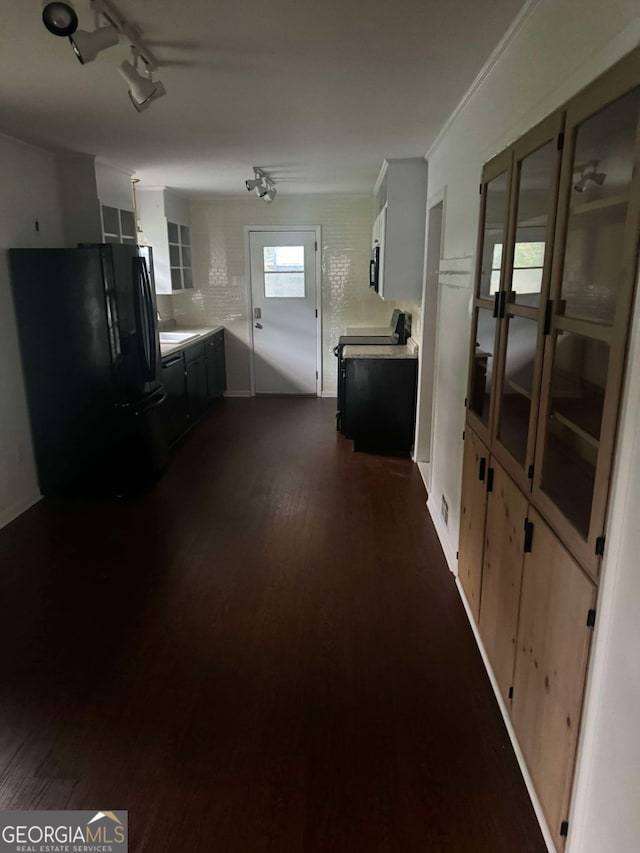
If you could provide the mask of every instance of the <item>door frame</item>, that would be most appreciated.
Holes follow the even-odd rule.
[[[440,284],[437,278],[433,291],[429,292],[428,272],[431,259],[428,254],[431,215],[441,206],[440,225],[440,244],[437,248],[439,265],[442,259],[444,245],[447,187],[445,186],[427,198],[425,209],[425,234],[421,309],[422,313],[422,328],[419,352],[418,399],[413,459],[420,469],[428,494],[431,490],[433,464],[434,424],[436,405],[436,375],[439,332],[438,315],[440,308]],[[429,320],[428,309],[431,296],[434,303],[435,315]],[[428,459],[421,459],[424,449],[423,444],[428,444]],[[427,340],[427,326],[434,330],[432,337]],[[426,442],[423,437],[426,432],[427,438]]]
[[[248,308],[247,316],[248,330],[248,339],[250,347],[250,395],[255,397],[255,370],[254,361],[255,357],[254,340],[253,307],[251,273],[250,236],[251,232],[283,232],[308,231],[315,232],[316,252],[315,251],[316,282],[316,396],[321,398],[323,385],[322,334],[322,276],[321,253],[322,249],[321,234],[321,225],[270,225],[262,224],[244,226],[245,290]]]

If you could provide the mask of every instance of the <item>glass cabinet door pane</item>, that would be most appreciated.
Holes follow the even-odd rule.
[[[640,88],[636,88],[582,123],[578,129],[574,157],[564,270],[561,290],[565,315],[610,325],[614,320],[617,295],[622,269],[624,228],[627,212],[640,110]]]
[[[551,397],[542,474],[541,487],[584,537],[588,536],[609,357],[609,346],[605,342],[569,332],[559,332],[556,337],[551,384]]]
[[[498,430],[498,439],[523,468],[526,461],[526,456],[537,341],[537,322],[519,317],[512,317],[508,319],[506,353]]]
[[[174,223],[169,222],[167,223],[168,233],[168,241],[171,243],[177,244],[180,242],[179,237],[179,230],[178,225]]]
[[[169,249],[170,267],[181,267],[180,251],[180,247],[176,245],[169,244]]]
[[[496,322],[491,310],[480,308],[477,311],[475,345],[472,361],[470,386],[469,409],[488,427],[489,421],[496,340]]]
[[[549,214],[551,207],[555,182],[555,164],[557,152],[555,141],[551,141],[523,159],[520,166],[518,184],[517,219],[511,286],[511,301],[516,303],[538,308],[542,286],[543,270],[546,257],[545,243]]]
[[[488,182],[485,188],[486,200],[483,238],[482,261],[479,296],[486,299],[492,299],[495,293],[499,290],[505,240],[508,209],[508,173],[504,172]]]

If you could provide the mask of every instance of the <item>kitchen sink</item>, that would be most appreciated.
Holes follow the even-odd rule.
[[[159,332],[159,340],[161,344],[169,344],[182,343],[200,335],[197,333],[190,333],[186,332],[182,333],[176,332]]]

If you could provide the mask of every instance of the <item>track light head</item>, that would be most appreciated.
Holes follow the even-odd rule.
[[[599,164],[600,160],[591,160],[579,169],[581,177],[572,187],[577,192],[585,192],[589,183],[592,182],[600,186],[604,184],[607,174],[603,172],[597,172],[597,168]]]
[[[246,189],[250,192],[255,190],[257,191],[262,185],[263,181],[262,176],[253,180],[249,180],[245,181]]]
[[[111,25],[98,28],[91,32],[80,30],[69,36],[69,40],[76,55],[81,64],[92,62],[101,51],[113,46],[117,44],[119,39],[118,31]]]
[[[271,203],[275,198],[277,194],[277,190],[276,190],[275,186],[271,185],[266,193],[262,196],[263,200],[267,203]]]
[[[70,36],[77,31],[78,23],[78,17],[71,3],[67,2],[48,2],[43,5],[42,18],[44,25],[48,31],[54,35],[62,37]]]
[[[163,96],[166,92],[164,85],[160,81],[154,82],[149,75],[146,77],[140,74],[135,66],[128,61],[124,61],[117,69],[121,75],[129,85],[129,97],[135,109],[140,112],[148,108],[152,102]]]

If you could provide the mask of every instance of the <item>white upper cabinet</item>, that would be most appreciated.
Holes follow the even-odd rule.
[[[93,155],[68,153],[58,155],[58,166],[62,214],[66,246],[73,247],[80,243],[97,243],[110,242],[136,244],[137,234],[131,188],[131,172],[97,160]]]
[[[427,163],[423,158],[385,159],[375,189],[377,214],[372,233],[372,244],[380,246],[379,277],[379,295],[384,299],[420,302],[422,293],[427,190]]]
[[[156,294],[170,294],[192,288],[193,284],[191,255],[192,251],[189,206],[188,201],[175,193],[165,188],[145,190],[139,183],[136,190],[139,221],[147,242],[153,247]]]

